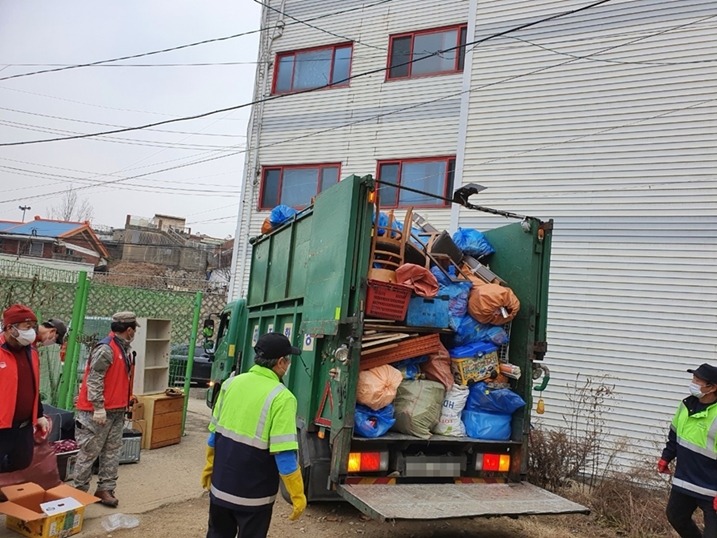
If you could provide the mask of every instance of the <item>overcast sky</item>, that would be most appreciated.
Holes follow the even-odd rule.
[[[150,217],[157,213],[186,217],[192,231],[220,237],[234,235],[244,159],[243,153],[125,181],[119,179],[225,155],[245,148],[249,107],[159,127],[113,135],[114,142],[104,137],[17,146],[0,146],[0,220],[21,220],[19,205],[31,206],[25,220],[37,215],[47,216],[51,207],[57,205],[62,195],[57,192],[73,187],[94,206],[94,224],[122,227],[127,214]],[[136,126],[251,102],[259,33],[228,40],[111,64],[107,67],[85,67],[0,81],[0,144],[104,131],[121,126]],[[259,26],[260,6],[251,0],[21,0],[0,0],[0,78],[62,65],[87,63],[256,30]],[[182,66],[156,66],[162,64],[226,63],[239,61],[240,65]],[[116,67],[123,64],[155,64],[149,67]]]

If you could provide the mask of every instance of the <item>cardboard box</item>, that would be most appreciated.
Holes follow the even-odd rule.
[[[131,408],[131,412],[130,419],[134,421],[135,420],[140,420],[144,419],[145,407],[144,403],[140,402],[135,402]]]
[[[28,538],[62,538],[79,533],[83,527],[85,506],[100,501],[97,497],[71,487],[65,484],[46,490],[37,484],[30,482],[1,488],[2,493],[9,499],[0,504],[0,513],[6,514],[6,527]]]

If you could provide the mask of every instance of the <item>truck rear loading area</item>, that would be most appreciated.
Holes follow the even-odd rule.
[[[534,367],[537,372],[546,350],[547,295],[552,224],[528,218],[483,233],[495,250],[483,264],[473,265],[473,278],[496,278],[495,283],[509,286],[521,304],[509,326],[510,342],[495,352],[507,369],[495,367],[496,371],[519,372],[518,378],[500,380],[527,404],[507,417],[508,436],[500,439],[428,434],[421,437],[393,429],[374,438],[357,434],[357,421],[366,419],[357,406],[357,388],[369,366],[392,364],[424,355],[421,344],[453,348],[457,332],[445,326],[419,326],[406,319],[380,319],[369,302],[371,283],[391,269],[392,250],[382,255],[376,240],[379,231],[375,184],[371,177],[350,176],[319,195],[313,205],[254,242],[247,299],[228,304],[222,313],[216,337],[211,387],[207,396],[210,406],[223,380],[233,373],[246,371],[253,363],[253,346],[261,333],[281,331],[301,349],[284,381],[298,399],[299,456],[308,501],[345,499],[367,515],[382,520],[423,519],[536,514],[586,513],[588,509],[525,482]],[[408,237],[403,246],[402,260],[424,253],[424,266],[442,266],[441,272],[450,279],[458,255],[445,248],[436,248],[433,256],[422,239]],[[407,378],[396,402],[405,418],[417,388],[438,382]],[[416,314],[428,324],[433,322],[430,300],[423,299]],[[476,380],[476,370],[465,369],[456,380]],[[426,232],[435,241],[441,233],[424,226],[414,233]],[[388,239],[399,236],[390,225],[382,231]],[[469,206],[466,194],[455,198]]]

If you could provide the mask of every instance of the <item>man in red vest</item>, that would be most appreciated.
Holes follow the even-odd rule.
[[[131,399],[134,368],[134,353],[129,348],[138,328],[135,314],[131,312],[120,312],[112,315],[111,332],[92,351],[88,360],[76,405],[75,435],[79,448],[74,471],[74,487],[88,492],[94,462],[99,458],[98,482],[95,496],[100,498],[100,503],[110,507],[117,507],[119,502],[114,493],[117,481],[119,461],[122,445],[122,437],[125,415]]]
[[[36,338],[37,318],[32,310],[22,304],[14,304],[4,311],[2,319],[3,329],[0,339],[0,472],[11,472],[27,468],[32,460],[34,448],[33,430],[38,429],[46,436],[48,429],[48,421],[43,415],[43,408],[40,400],[39,355],[33,344]]]

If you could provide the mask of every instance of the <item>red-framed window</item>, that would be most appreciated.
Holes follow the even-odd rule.
[[[453,187],[456,161],[454,156],[392,160],[379,161],[377,169],[378,180],[414,189],[445,198],[450,198]],[[386,208],[419,207],[444,207],[448,205],[446,201],[437,199],[432,196],[380,184],[380,206]]]
[[[465,46],[467,34],[467,24],[419,31],[394,35],[390,37],[387,76],[388,80],[420,77],[423,76],[461,72],[464,66]],[[447,51],[437,54],[433,54],[439,51]]]
[[[281,204],[300,209],[309,205],[312,197],[338,182],[340,171],[340,164],[336,163],[328,164],[295,165],[285,166],[266,166],[262,168],[262,177],[259,200],[259,210],[269,210]]]
[[[273,94],[288,93],[322,87],[344,87],[349,85],[353,46],[351,42],[329,46],[279,53],[276,58],[272,90]]]

